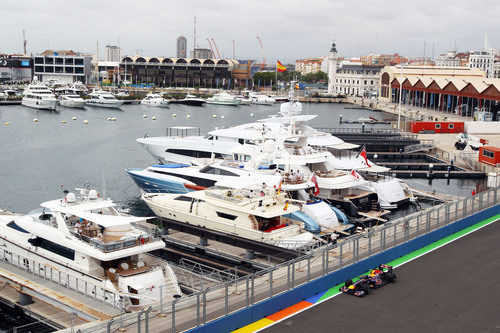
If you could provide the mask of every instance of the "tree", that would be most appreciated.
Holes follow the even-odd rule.
[[[302,79],[304,82],[311,83],[322,83],[327,84],[328,82],[328,74],[324,72],[320,71],[319,71],[315,73],[309,73],[302,77]]]

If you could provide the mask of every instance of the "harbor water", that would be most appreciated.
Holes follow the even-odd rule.
[[[6,209],[19,213],[25,213],[38,207],[41,202],[61,197],[64,189],[72,191],[75,187],[82,187],[87,180],[95,188],[102,191],[101,195],[111,198],[123,206],[138,208],[146,207],[138,200],[139,190],[126,173],[125,168],[144,168],[157,162],[135,140],[140,137],[165,135],[167,126],[187,126],[200,127],[203,134],[217,127],[225,127],[255,121],[278,113],[280,105],[268,106],[251,105],[234,107],[230,106],[208,105],[197,107],[176,104],[166,108],[149,107],[140,105],[125,105],[120,109],[110,109],[94,107],[87,107],[83,110],[59,107],[57,111],[36,110],[20,106],[0,106],[0,180],[1,184],[0,199],[0,209]],[[346,120],[355,120],[372,116],[381,120],[394,119],[394,116],[380,112],[357,109],[348,104],[304,104],[302,113],[319,115],[308,123],[313,127],[352,128],[362,126],[358,124],[339,124],[340,115]],[[407,180],[413,186],[445,193],[463,195],[468,195],[477,183],[473,180],[444,180],[434,180],[431,186],[426,180]],[[377,128],[388,128],[389,125],[376,124]],[[116,121],[108,120],[116,117]]]

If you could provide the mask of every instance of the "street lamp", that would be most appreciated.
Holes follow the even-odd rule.
[[[402,75],[402,63],[400,63],[400,85],[399,100],[398,117],[398,130],[400,130],[400,124],[401,112],[402,94],[402,80],[403,76]]]

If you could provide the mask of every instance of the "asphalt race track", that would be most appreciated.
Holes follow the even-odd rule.
[[[395,269],[398,281],[373,291],[371,295],[361,298],[343,294],[337,296],[263,330],[267,333],[283,332],[426,332],[500,332],[500,220],[433,251]]]

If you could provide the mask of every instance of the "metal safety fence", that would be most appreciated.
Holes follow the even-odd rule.
[[[494,188],[479,194],[424,210],[372,228],[362,233],[345,238],[334,244],[326,245],[300,257],[241,278],[211,286],[199,292],[173,300],[166,301],[162,299],[160,304],[139,313],[125,314],[107,322],[103,322],[80,329],[80,333],[95,332],[113,332],[120,328],[128,328],[148,332],[179,332],[204,325],[209,322],[273,297],[331,273],[364,259],[471,215],[498,204],[499,188]]]

